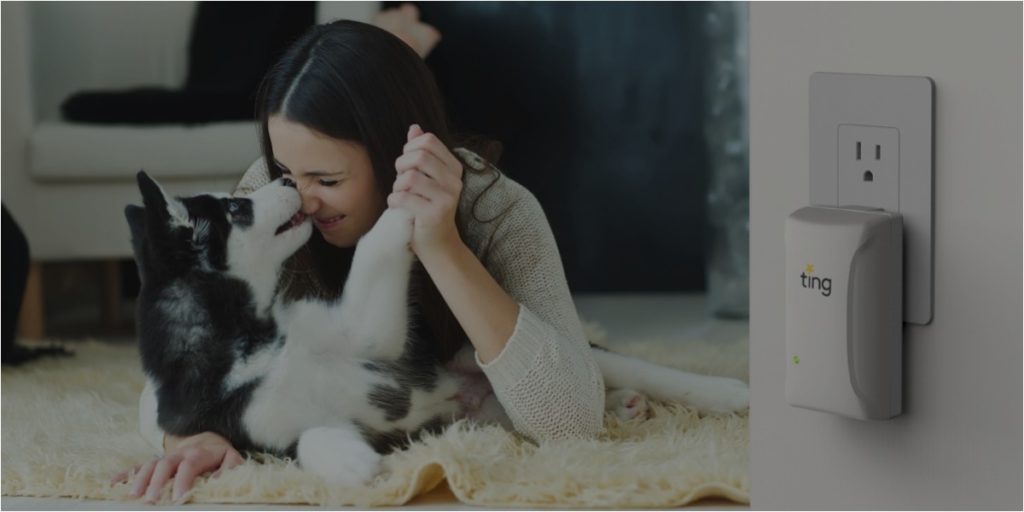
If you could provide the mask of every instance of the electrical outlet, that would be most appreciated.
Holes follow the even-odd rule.
[[[902,214],[904,230],[904,281],[903,288],[904,322],[924,325],[931,322],[933,303],[933,145],[934,84],[929,77],[830,73],[813,73],[810,78],[809,130],[810,204],[831,206],[852,205],[875,207]]]
[[[895,128],[887,127],[841,124],[838,128],[837,148],[838,174],[837,180],[839,205],[854,205],[876,207],[892,212],[899,212],[899,131]]]

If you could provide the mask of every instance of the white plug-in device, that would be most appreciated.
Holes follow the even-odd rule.
[[[889,419],[900,414],[902,409],[903,223],[900,213],[859,206],[808,206],[793,212],[785,223],[786,263],[786,349],[787,353],[786,398],[791,405],[858,419],[877,420]]]

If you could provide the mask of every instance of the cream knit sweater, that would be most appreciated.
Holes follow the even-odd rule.
[[[556,242],[541,206],[532,193],[503,174],[483,195],[472,212],[473,202],[498,175],[497,170],[478,155],[464,148],[454,149],[473,169],[466,169],[459,210],[466,244],[511,298],[519,303],[519,313],[513,333],[500,355],[486,365],[476,360],[493,387],[497,398],[519,432],[538,441],[572,437],[594,437],[602,427],[605,393],[602,376],[593,358],[568,288]],[[151,383],[147,383],[140,400],[140,428],[144,437],[156,448],[162,452],[163,435],[156,421],[156,399]],[[246,172],[235,191],[239,195],[247,194],[269,182],[269,175],[261,157]]]

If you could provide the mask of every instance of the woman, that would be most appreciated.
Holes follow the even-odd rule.
[[[235,192],[245,194],[280,176],[295,183],[302,197],[304,213],[312,217],[316,228],[310,242],[288,262],[284,295],[336,297],[345,279],[358,238],[369,231],[385,208],[405,208],[415,216],[411,247],[419,259],[412,278],[425,319],[425,335],[441,344],[448,358],[467,342],[475,349],[476,361],[517,431],[534,439],[592,436],[601,430],[605,397],[602,378],[592,357],[567,286],[556,244],[542,209],[532,194],[500,173],[488,160],[456,143],[449,132],[440,94],[429,70],[412,48],[384,30],[359,22],[341,21],[316,27],[295,43],[265,77],[258,100],[264,156],[247,171]],[[140,424],[146,438],[166,455],[141,467],[132,492],[152,502],[172,476],[174,498],[187,491],[196,475],[240,464],[242,457],[226,440],[211,431],[182,439],[163,435],[156,426],[155,397],[148,386],[140,404]]]

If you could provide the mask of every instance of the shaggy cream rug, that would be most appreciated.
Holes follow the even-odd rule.
[[[260,462],[252,460],[216,478],[202,478],[182,500],[203,503],[244,503],[378,506],[401,505],[447,481],[452,493],[464,503],[483,506],[636,508],[681,506],[704,497],[721,497],[749,505],[747,414],[703,415],[678,404],[653,403],[651,419],[623,422],[607,415],[605,432],[597,439],[531,444],[497,427],[457,423],[438,436],[426,438],[406,450],[385,457],[385,470],[368,488],[331,488],[289,462],[276,459]],[[109,485],[112,475],[154,455],[137,432],[137,400],[144,382],[135,346],[89,342],[71,344],[77,355],[2,371],[2,495],[10,496],[63,497],[128,500],[129,484]],[[671,344],[650,342],[614,344],[616,350],[692,371],[747,379],[747,342],[741,340],[727,344],[687,344],[684,349],[670,349]],[[588,325],[594,340],[602,334]]]

